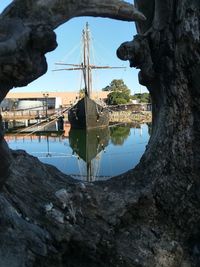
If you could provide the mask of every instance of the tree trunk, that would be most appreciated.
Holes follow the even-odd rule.
[[[125,174],[105,182],[86,184],[75,182],[52,167],[44,165],[34,158],[21,151],[12,152],[11,172],[4,185],[0,194],[0,205],[1,223],[0,236],[3,241],[0,245],[0,266],[33,266],[108,267],[146,267],[188,267],[200,265],[200,238],[199,225],[200,221],[199,196],[200,189],[199,176],[199,120],[200,116],[199,112],[200,46],[200,26],[199,22],[200,12],[200,2],[196,0],[135,0],[136,7],[148,17],[145,22],[137,22],[138,34],[133,41],[122,44],[118,51],[118,56],[122,59],[130,61],[130,65],[141,69],[139,76],[140,83],[147,86],[151,94],[153,106],[153,128],[151,137],[145,153],[137,167]],[[42,65],[41,59],[35,66]],[[6,68],[11,76],[13,72]],[[26,36],[25,29],[22,33]],[[22,76],[21,82],[25,82]]]
[[[183,235],[186,234],[186,240],[190,240],[193,247],[190,252],[195,254],[194,249],[198,247],[199,237],[199,193],[200,187],[199,180],[200,152],[199,154],[200,130],[199,118],[200,90],[199,84],[200,70],[199,64],[200,58],[200,23],[199,19],[200,15],[200,2],[195,0],[191,1],[156,0],[151,2],[144,0],[135,0],[136,7],[147,17],[147,21],[142,23],[136,22],[138,34],[131,42],[127,42],[121,45],[117,52],[119,57],[124,60],[129,60],[131,66],[135,66],[141,69],[139,76],[139,82],[147,87],[152,97],[153,109],[153,119],[152,134],[145,153],[136,169],[139,170],[144,170],[143,177],[148,177],[154,184],[153,193],[157,204],[162,211],[174,220],[177,225],[183,229]],[[196,263],[198,267],[200,263]]]

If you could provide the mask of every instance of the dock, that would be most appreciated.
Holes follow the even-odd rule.
[[[1,112],[3,127],[6,133],[7,132],[19,132],[34,133],[38,131],[47,131],[47,125],[48,127],[52,124],[57,122],[57,130],[56,128],[51,131],[58,131],[62,130],[64,118],[66,117],[65,112],[66,114],[69,108],[68,106],[67,108],[60,109],[62,108],[57,109],[41,110],[30,110],[32,109],[26,110],[14,110]]]

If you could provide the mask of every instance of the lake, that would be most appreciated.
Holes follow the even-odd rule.
[[[5,135],[5,138],[8,144],[11,149],[23,149],[33,156],[38,157],[40,161],[53,165],[58,168],[62,172],[80,180],[90,181],[101,180],[105,180],[123,173],[135,167],[139,161],[144,151],[149,139],[150,128],[150,124],[123,124],[119,125],[113,125],[106,129],[91,130],[87,132],[84,130],[70,130],[69,125],[65,127],[65,132],[59,136],[54,132],[47,135]]]

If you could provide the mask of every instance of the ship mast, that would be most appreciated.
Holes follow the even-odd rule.
[[[90,57],[90,35],[88,23],[86,23],[86,27],[83,31],[83,73],[85,84],[85,93],[89,98],[91,95],[92,85],[91,80],[92,82],[91,75]]]
[[[125,67],[119,67],[101,66],[91,65],[90,62],[90,32],[88,22],[86,24],[85,30],[84,28],[82,33],[83,47],[83,62],[80,64],[75,64],[57,63],[54,64],[58,65],[63,65],[72,66],[69,68],[65,68],[52,70],[54,71],[58,71],[69,70],[69,71],[74,70],[82,70],[83,74],[83,77],[85,85],[85,94],[89,97],[91,97],[92,91],[92,70],[95,69],[125,69]]]

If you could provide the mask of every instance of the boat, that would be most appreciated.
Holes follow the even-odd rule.
[[[109,123],[109,110],[104,106],[98,103],[91,98],[92,94],[92,73],[91,73],[93,69],[99,69],[120,68],[124,68],[122,67],[98,66],[90,64],[90,35],[89,26],[87,22],[82,34],[83,46],[83,62],[80,64],[75,64],[55,63],[58,65],[66,65],[71,66],[70,68],[60,69],[54,71],[65,70],[81,70],[83,74],[84,86],[84,97],[80,100],[68,110],[68,119],[70,123],[72,128],[85,129],[91,129],[103,127],[108,127]]]
[[[69,142],[71,149],[72,147],[73,154],[77,156],[80,174],[76,177],[75,175],[74,177],[88,182],[92,182],[100,179],[101,180],[108,178],[99,176],[99,173],[101,161],[101,156],[103,152],[104,154],[105,149],[108,145],[110,136],[110,132],[108,127],[102,128],[95,128],[88,130],[71,128],[69,132]]]
[[[105,108],[98,104],[87,95],[85,95],[82,99],[77,102],[68,112],[68,119],[70,123],[72,128],[89,129],[104,127],[108,127],[109,123],[109,113],[108,109]]]

